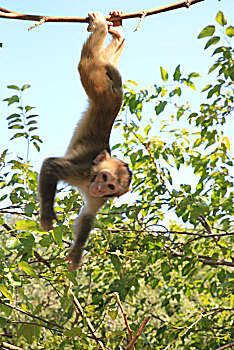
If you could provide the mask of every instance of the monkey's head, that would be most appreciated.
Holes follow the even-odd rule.
[[[110,154],[104,149],[94,160],[94,165],[93,170],[94,174],[93,178],[89,187],[89,192],[91,196],[96,197],[119,197],[130,190],[129,186],[131,181],[132,174],[129,169],[127,164],[115,158],[111,158]]]

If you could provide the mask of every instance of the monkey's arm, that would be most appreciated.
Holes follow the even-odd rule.
[[[87,198],[87,204],[83,208],[77,220],[75,228],[75,234],[76,236],[74,244],[71,250],[65,260],[67,261],[71,261],[71,264],[68,271],[75,271],[79,266],[84,246],[89,236],[89,234],[93,226],[96,215],[99,208],[103,206],[107,199],[99,198],[92,198]]]
[[[78,177],[75,166],[70,161],[65,158],[52,158],[52,157],[44,160],[40,173],[39,180],[39,185],[40,207],[40,223],[42,228],[48,231],[52,229],[52,223],[54,219],[57,220],[56,215],[53,208],[54,200],[55,195],[58,181],[62,180],[66,181],[70,177]]]

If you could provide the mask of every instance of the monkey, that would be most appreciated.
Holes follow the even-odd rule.
[[[104,16],[99,12],[89,13],[89,24],[87,30],[91,33],[82,48],[80,61],[78,66],[81,82],[88,97],[88,107],[79,121],[75,129],[66,153],[64,157],[51,157],[44,160],[39,176],[40,220],[40,224],[43,229],[49,231],[53,228],[53,221],[58,221],[54,208],[54,199],[58,182],[62,181],[79,189],[84,197],[84,205],[80,212],[74,229],[75,241],[65,261],[70,262],[69,271],[76,271],[80,265],[83,250],[94,223],[97,211],[104,205],[109,198],[120,197],[129,190],[132,174],[127,164],[120,160],[111,156],[109,142],[112,126],[120,110],[123,101],[122,78],[117,68],[119,58],[124,46],[124,33],[121,19],[113,22],[107,22]],[[104,40],[109,32],[113,38],[110,44],[103,48]],[[109,14],[116,17],[121,15],[122,11],[114,11]]]

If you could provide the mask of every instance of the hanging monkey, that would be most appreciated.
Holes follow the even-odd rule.
[[[85,204],[80,213],[75,228],[75,240],[74,244],[65,260],[72,262],[68,270],[73,271],[79,267],[83,249],[93,225],[96,214],[109,198],[122,195],[128,191],[131,180],[131,172],[126,163],[110,156],[109,139],[113,123],[120,109],[123,99],[122,82],[121,77],[117,69],[118,60],[124,46],[124,34],[121,20],[108,23],[100,12],[89,13],[89,24],[87,29],[91,34],[82,49],[80,62],[78,68],[82,84],[89,98],[88,108],[79,122],[75,130],[66,153],[64,157],[55,157],[44,159],[39,178],[40,216],[40,223],[42,228],[49,231],[52,227],[53,220],[57,220],[53,207],[55,194],[58,182],[62,181],[79,188],[84,196]],[[112,42],[103,50],[103,44],[108,32],[112,35]],[[118,16],[123,12],[113,11],[109,15]]]

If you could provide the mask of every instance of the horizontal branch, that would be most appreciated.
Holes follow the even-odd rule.
[[[17,12],[5,9],[6,8],[0,8],[0,18],[13,19],[33,21],[39,23],[34,26],[29,28],[30,29],[40,24],[47,22],[59,22],[88,23],[90,18],[86,17],[68,17],[46,16],[42,15],[24,14]],[[192,5],[200,2],[205,0],[184,0],[173,4],[147,10],[138,11],[138,12],[127,13],[120,15],[121,19],[129,19],[138,17],[143,18],[147,16],[156,14],[173,10],[185,7],[188,8]],[[119,17],[115,17],[105,16],[107,21],[112,21],[119,20]]]
[[[227,266],[234,267],[234,262],[233,262],[226,260],[210,260],[212,259],[206,256],[201,255],[197,255],[199,261],[204,264],[207,265],[214,266],[218,266],[222,265]],[[183,252],[176,252],[176,251],[171,249],[172,256],[177,257],[182,257],[184,256]],[[189,256],[187,256],[187,259],[189,260],[192,258]]]

